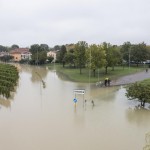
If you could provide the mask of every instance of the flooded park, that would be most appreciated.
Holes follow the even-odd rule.
[[[12,94],[11,98],[7,100],[0,97],[0,149],[3,150],[78,150],[149,150],[150,146],[150,110],[134,108],[138,105],[138,101],[130,101],[125,97],[126,89],[122,86],[118,86],[102,88],[98,87],[94,84],[90,83],[79,83],[68,81],[66,79],[63,75],[46,67],[23,65],[18,65],[19,73],[19,80],[15,93]],[[77,89],[85,89],[85,95],[78,95],[73,92]],[[73,100],[76,96],[77,102],[76,107]],[[45,85],[42,85],[44,81]],[[92,102],[93,99],[94,105]]]

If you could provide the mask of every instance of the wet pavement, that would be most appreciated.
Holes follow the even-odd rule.
[[[142,80],[150,78],[150,69],[148,72],[144,71],[129,75],[122,77],[116,80],[114,80],[111,82],[111,86],[124,85],[132,83],[139,81],[143,81]]]

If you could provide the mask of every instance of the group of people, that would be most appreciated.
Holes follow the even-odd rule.
[[[105,86],[110,86],[110,82],[111,82],[110,78],[108,78],[106,77],[104,82]]]

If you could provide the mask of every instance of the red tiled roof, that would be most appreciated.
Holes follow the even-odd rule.
[[[13,50],[12,51],[11,49],[10,54],[14,54],[17,53],[18,54],[25,53],[29,52],[29,49],[27,48],[18,48]]]

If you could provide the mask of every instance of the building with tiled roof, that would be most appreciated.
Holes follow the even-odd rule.
[[[17,62],[18,62],[22,60],[30,60],[31,58],[31,53],[29,52],[29,48],[18,48],[10,51],[10,55],[13,56],[13,60]]]

